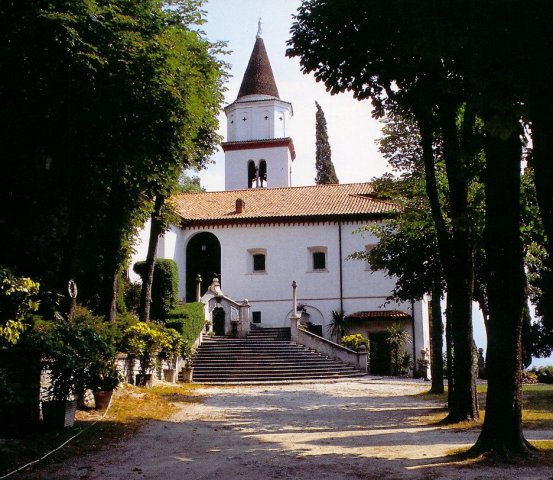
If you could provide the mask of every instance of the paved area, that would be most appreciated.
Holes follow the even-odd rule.
[[[548,480],[553,478],[550,468],[485,467],[451,462],[450,453],[475,442],[478,430],[458,431],[427,424],[421,417],[444,406],[423,400],[417,394],[428,390],[428,384],[414,381],[385,381],[365,376],[361,379],[327,383],[314,383],[265,386],[207,387],[197,390],[197,402],[184,403],[181,410],[168,421],[150,422],[134,436],[123,443],[68,462],[25,473],[14,478],[37,479],[164,479],[171,480],[194,479],[250,479],[254,480],[277,479],[474,479],[487,478]],[[553,439],[553,431],[531,431],[526,437],[533,439]]]

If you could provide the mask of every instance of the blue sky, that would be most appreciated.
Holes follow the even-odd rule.
[[[210,41],[226,41],[231,52],[225,59],[231,66],[230,72],[232,76],[227,85],[226,104],[231,103],[235,100],[256,38],[259,16],[263,23],[263,37],[281,98],[292,103],[294,111],[291,127],[291,135],[294,141],[297,156],[293,169],[293,185],[313,185],[315,176],[315,100],[320,103],[325,113],[332,152],[332,158],[340,183],[362,182],[381,175],[388,170],[386,162],[378,152],[375,142],[381,135],[379,122],[371,118],[371,106],[369,101],[356,101],[349,93],[331,96],[321,83],[317,83],[311,75],[302,75],[298,59],[290,59],[285,56],[286,47],[293,15],[301,4],[301,0],[208,0],[205,5],[207,24],[203,27]],[[202,185],[209,191],[224,190],[224,155],[220,149],[212,158],[214,163],[200,173]],[[474,305],[474,335],[477,346],[486,349],[486,336],[479,309]],[[226,136],[226,117],[220,113],[220,134]],[[537,359],[532,365],[553,364],[553,359]]]

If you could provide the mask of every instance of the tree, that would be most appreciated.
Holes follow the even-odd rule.
[[[315,180],[317,185],[326,184],[335,184],[339,183],[331,157],[331,149],[328,138],[326,119],[325,118],[324,112],[318,102],[315,102],[317,111],[316,112],[316,170],[317,172]]]
[[[28,326],[25,322],[30,315],[38,310],[39,303],[35,298],[39,292],[40,285],[29,278],[15,276],[7,269],[0,267],[0,347],[7,345],[13,345],[17,343],[22,333]]]
[[[348,335],[348,323],[347,316],[341,311],[333,310],[331,313],[331,320],[328,326],[328,332],[331,337],[335,338],[336,342],[340,344],[342,337]]]
[[[222,63],[214,58],[221,45],[208,43],[198,29],[202,21],[197,0],[173,1],[168,9],[158,0],[135,2],[120,0],[106,3],[98,0],[69,2],[40,0],[35,2],[5,2],[0,7],[2,33],[0,37],[0,86],[1,140],[6,161],[13,165],[0,180],[1,203],[0,224],[7,234],[3,235],[0,261],[38,279],[45,288],[62,291],[68,278],[77,279],[81,299],[113,319],[115,311],[117,277],[124,267],[132,247],[132,238],[150,214],[157,194],[167,195],[166,186],[179,176],[183,166],[196,162],[217,142],[216,115],[221,101]],[[9,112],[18,112],[15,120]]]
[[[449,46],[447,23],[441,21],[448,12],[445,6],[436,7],[432,2],[407,3],[399,0],[385,2],[350,0],[339,2],[331,0],[313,0],[302,3],[291,29],[292,36],[287,54],[299,57],[303,72],[313,72],[317,80],[323,81],[332,94],[349,90],[359,99],[371,98],[374,108],[373,114],[378,117],[389,111],[410,111],[415,119],[420,133],[422,157],[425,168],[425,182],[448,293],[448,317],[451,323],[455,355],[454,371],[455,393],[450,404],[449,421],[475,420],[479,417],[474,373],[472,367],[472,305],[474,270],[472,249],[468,183],[474,172],[472,165],[475,158],[476,117],[474,110],[464,103],[462,78],[455,74],[453,62],[436,52],[437,46]],[[447,212],[442,208],[436,181],[436,164],[433,147],[438,136],[441,140],[449,195]]]

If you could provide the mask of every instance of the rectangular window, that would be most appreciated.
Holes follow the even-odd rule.
[[[253,257],[253,271],[256,272],[264,272],[265,270],[265,255],[263,254],[254,254]]]
[[[326,269],[326,256],[325,252],[313,252],[313,270],[322,270]]]
[[[252,313],[252,323],[256,324],[261,323],[261,312],[259,311],[255,311],[253,312]]]

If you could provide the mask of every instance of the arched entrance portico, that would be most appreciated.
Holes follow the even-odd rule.
[[[196,277],[199,273],[202,278],[202,282],[201,295],[205,294],[215,275],[219,277],[220,282],[221,262],[221,250],[220,243],[216,236],[209,232],[202,232],[193,236],[188,243],[186,250],[186,302],[196,301]]]

